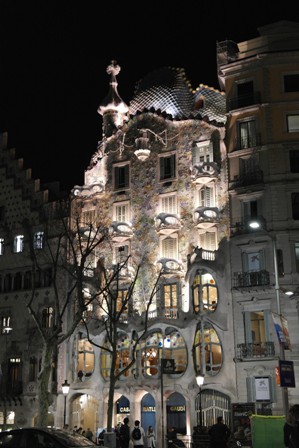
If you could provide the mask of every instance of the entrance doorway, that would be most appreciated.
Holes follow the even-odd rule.
[[[176,393],[172,393],[169,397],[167,401],[167,408],[166,406],[167,414],[167,432],[171,428],[175,428],[176,432],[180,434],[186,435],[186,403],[185,399],[182,394]]]
[[[156,412],[155,401],[152,395],[148,393],[148,394],[144,395],[141,402],[141,425],[147,432],[147,430],[150,425],[153,427],[155,434],[156,432]]]

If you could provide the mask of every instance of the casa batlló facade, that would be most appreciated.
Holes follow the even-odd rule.
[[[133,293],[119,325],[117,362],[120,370],[130,361],[133,338],[143,332],[147,305],[157,281],[158,286],[148,310],[147,330],[137,347],[135,363],[117,383],[114,396],[114,425],[129,415],[131,423],[138,418],[145,429],[152,424],[158,437],[163,437],[167,427],[174,426],[186,437],[191,435],[195,425],[210,426],[220,414],[235,429],[234,408],[247,416],[249,412],[283,415],[285,396],[276,381],[278,361],[282,359],[293,362],[294,374],[298,380],[298,314],[296,290],[298,283],[298,228],[295,208],[299,180],[297,172],[298,132],[296,125],[298,90],[296,82],[299,73],[298,52],[294,49],[288,54],[297,26],[292,24],[292,40],[282,22],[261,30],[261,37],[239,44],[224,41],[217,46],[219,84],[225,93],[202,85],[193,91],[182,68],[162,68],[149,74],[137,84],[134,96],[129,105],[123,102],[118,92],[117,76],[121,67],[113,60],[107,69],[110,82],[109,92],[98,108],[102,123],[102,138],[86,169],[84,185],[73,187],[70,196],[70,221],[79,219],[84,233],[90,224],[107,226],[109,237],[104,250],[93,251],[86,267],[86,299],[91,295],[88,279],[96,278],[99,263],[110,269],[129,259],[121,273],[117,302],[121,304],[139,267]],[[55,425],[62,426],[64,412],[70,426],[90,427],[94,432],[107,426],[107,412],[110,356],[98,347],[107,344],[106,333],[99,330],[106,314],[90,303],[85,315],[89,333],[83,324],[60,349],[57,360],[56,385],[59,398],[50,410]],[[1,289],[2,337],[10,340],[24,367],[20,376],[23,386],[22,393],[12,395],[20,398],[22,404],[2,399],[2,406],[10,407],[18,424],[32,424],[36,413],[34,381],[30,381],[24,357],[35,357],[34,346],[25,349],[20,334],[26,327],[17,316],[15,287],[8,292]],[[288,325],[291,345],[282,355],[274,325],[278,302]],[[9,202],[16,185],[9,180],[12,174],[16,178],[17,162],[11,163],[11,175],[3,167],[1,174],[6,185],[0,205]],[[261,232],[248,230],[249,218],[262,217],[267,224]],[[51,305],[51,295],[43,284],[39,292],[48,309]],[[299,402],[298,387],[287,389],[289,403]],[[276,94],[278,79],[285,79],[290,91]],[[60,386],[66,378],[71,387],[64,404]],[[280,131],[275,122],[283,122],[285,116],[289,131]],[[1,272],[8,266],[4,253],[0,256]],[[9,269],[15,274],[18,269],[12,256]],[[282,294],[289,287],[294,293],[291,300]],[[279,254],[273,258],[273,234]],[[200,388],[195,380],[198,375],[205,378]],[[12,330],[7,334],[8,317],[12,318]],[[279,291],[275,280],[275,272],[279,274]],[[273,265],[275,259],[279,264],[276,271]]]

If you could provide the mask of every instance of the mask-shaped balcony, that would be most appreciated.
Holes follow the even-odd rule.
[[[161,234],[168,235],[177,232],[181,227],[181,223],[177,215],[168,213],[160,213],[155,219],[155,226],[158,233]]]
[[[125,222],[115,222],[117,221],[113,222],[112,223],[109,229],[109,234],[113,241],[122,242],[126,241],[131,238],[132,238],[133,234],[133,232],[132,228],[130,224]]]
[[[194,212],[194,221],[198,229],[199,228],[206,229],[212,227],[219,222],[219,209],[216,207],[197,207]]]
[[[162,258],[157,261],[157,266],[159,271],[160,270],[162,275],[173,274],[181,273],[183,270],[182,263],[177,260],[170,258]]]
[[[191,178],[194,183],[201,184],[206,184],[211,181],[217,179],[219,175],[219,168],[216,162],[203,162],[203,163],[199,163],[192,166],[191,177]]]
[[[115,264],[111,265],[111,270],[115,272],[116,274],[118,271],[118,275],[116,275],[118,281],[120,282],[124,282],[128,281],[131,282],[134,278],[136,273],[135,268],[127,264],[123,265],[123,267],[121,267],[121,263],[118,264]]]

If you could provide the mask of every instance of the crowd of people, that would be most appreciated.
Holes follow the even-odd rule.
[[[135,420],[133,427],[130,427],[129,417],[125,417],[122,424],[115,427],[116,439],[116,444],[117,448],[158,448],[156,445],[156,436],[153,426],[150,425],[146,432],[142,427],[139,420]],[[209,448],[228,448],[231,437],[237,438],[236,433],[232,434],[230,429],[224,422],[222,416],[218,416],[216,423],[209,428],[205,428],[204,434],[209,436]],[[289,414],[283,429],[283,440],[286,448],[299,448],[299,405],[294,404],[290,409]],[[104,436],[105,432],[104,428],[96,437],[96,441],[90,427],[85,430],[81,427],[74,426],[72,433],[78,433],[83,435],[89,439],[94,441],[99,445],[104,445]],[[169,428],[167,434],[168,448],[173,444],[174,448],[178,448],[181,446],[175,442],[179,442],[175,428]],[[193,437],[196,447],[196,437],[203,434],[203,428],[198,432],[198,427],[194,427]],[[65,429],[69,430],[68,425],[65,425]]]

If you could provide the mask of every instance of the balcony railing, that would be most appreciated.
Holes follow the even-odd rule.
[[[233,110],[257,104],[260,104],[261,100],[261,97],[260,92],[252,92],[245,95],[239,95],[238,97],[232,98],[227,101],[228,110]]]
[[[238,344],[237,347],[237,359],[242,360],[252,358],[261,358],[274,357],[275,355],[275,347],[273,342],[262,342],[258,343],[246,343]]]
[[[192,167],[191,177],[192,179],[195,183],[204,184],[209,182],[214,179],[218,178],[220,170],[216,162],[205,162],[201,163],[195,164]]]
[[[233,286],[236,288],[247,288],[254,287],[269,286],[270,284],[270,277],[269,272],[265,270],[264,270],[259,271],[239,272],[234,272],[233,282]]]
[[[215,224],[219,222],[219,209],[216,207],[197,207],[194,211],[194,221],[198,228],[199,227],[204,228],[208,228],[215,225]]]
[[[230,182],[230,189],[232,189],[244,187],[263,183],[263,171],[262,171],[258,169],[253,172],[250,172],[243,175],[238,176],[234,176],[234,180]]]
[[[180,220],[177,215],[168,213],[161,213],[156,217],[155,222],[156,231],[162,234],[170,234],[174,232],[176,232],[181,229],[181,224]]]
[[[114,241],[122,242],[132,238],[133,234],[133,230],[130,224],[126,222],[119,222],[115,221],[114,223],[113,221],[109,229],[109,233],[111,237]]]

